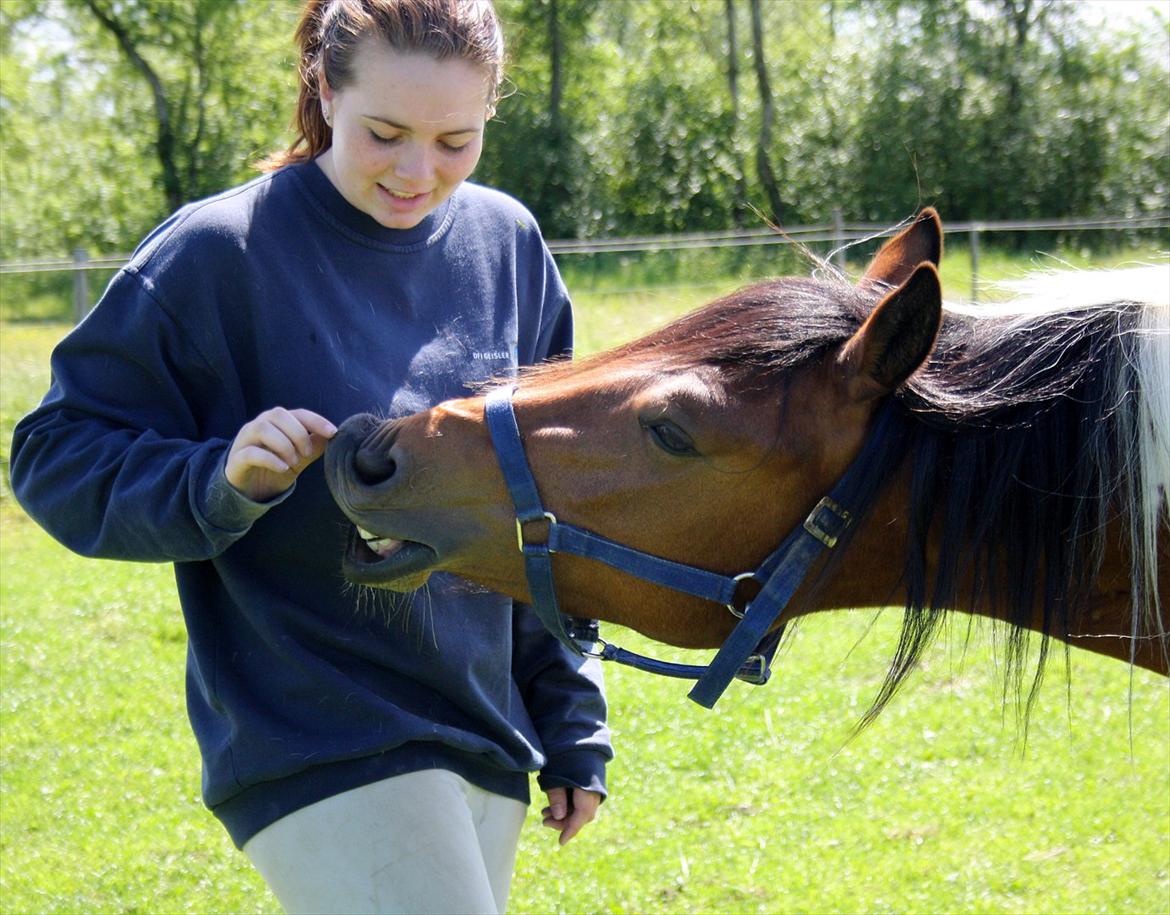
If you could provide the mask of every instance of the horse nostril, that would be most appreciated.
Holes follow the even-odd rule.
[[[397,469],[397,463],[390,455],[394,437],[392,428],[387,423],[377,430],[365,440],[354,455],[354,471],[359,480],[367,485],[374,485],[384,482],[392,477]]]
[[[361,482],[367,485],[374,485],[384,482],[394,475],[397,468],[395,461],[386,454],[374,449],[363,447],[356,454],[354,460],[355,474]]]

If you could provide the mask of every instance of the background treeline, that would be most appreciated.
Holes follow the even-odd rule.
[[[1163,8],[1117,2],[1104,20],[1099,5],[1040,0],[497,0],[509,37],[511,92],[501,105],[476,179],[512,192],[535,210],[549,238],[648,233],[827,221],[836,208],[849,220],[894,222],[925,202],[939,206],[949,220],[1139,214],[1167,209],[1170,190],[1170,19]],[[296,79],[291,36],[300,7],[292,0],[5,0],[0,4],[1,260],[62,256],[81,246],[93,253],[125,253],[172,208],[252,177],[257,159],[286,143]]]

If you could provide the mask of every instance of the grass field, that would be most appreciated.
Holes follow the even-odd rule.
[[[1170,692],[1164,679],[1080,652],[1071,653],[1071,684],[1066,691],[1062,662],[1053,664],[1023,741],[1011,696],[1005,703],[997,662],[997,629],[978,627],[968,643],[965,619],[955,621],[890,708],[858,738],[848,736],[878,687],[897,631],[897,612],[880,615],[840,613],[807,620],[778,660],[772,683],[759,689],[736,683],[713,713],[685,700],[686,684],[621,669],[606,671],[617,757],[610,770],[611,795],[598,822],[562,851],[534,815],[524,836],[511,901],[514,912],[1053,912],[1170,913]],[[184,635],[169,568],[82,560],[54,544],[16,506],[3,480],[0,491],[0,912],[268,912],[277,905],[199,801],[199,760],[183,710]],[[582,351],[614,342],[735,285],[740,277],[638,293],[577,292]],[[0,455],[6,467],[12,424],[44,392],[48,353],[63,325],[0,325]],[[679,656],[623,631],[606,633],[628,647]]]

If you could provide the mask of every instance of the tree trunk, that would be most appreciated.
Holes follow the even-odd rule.
[[[1005,12],[1012,28],[1012,42],[1006,63],[1007,99],[1007,110],[1010,117],[1017,120],[1022,108],[1022,79],[1020,69],[1022,65],[1023,55],[1028,44],[1030,30],[1033,23],[1031,19],[1032,0],[1004,0]]]
[[[728,77],[732,116],[731,135],[733,154],[736,171],[734,197],[732,209],[733,220],[736,227],[742,227],[745,223],[745,217],[748,210],[748,199],[745,172],[746,170],[743,153],[737,141],[739,121],[739,57],[734,0],[725,0],[725,8],[728,37]]]
[[[573,164],[571,126],[566,120],[563,105],[565,74],[565,30],[571,26],[572,7],[566,8],[557,0],[546,0],[545,4],[549,73],[548,124],[547,136],[549,153],[547,175],[544,180],[545,189],[540,196],[543,210],[542,222],[559,234],[571,235],[574,231],[571,213],[572,189],[575,175]],[[571,17],[569,24],[562,21],[562,15]]]
[[[563,39],[561,33],[559,18],[558,0],[549,0],[548,24],[548,39],[550,63],[550,81],[549,112],[550,128],[558,135],[561,128],[561,111],[563,91]]]
[[[95,0],[83,0],[84,4],[94,15],[102,26],[111,32],[132,65],[143,75],[150,87],[153,97],[157,123],[155,149],[162,169],[163,185],[168,207],[173,212],[185,202],[185,194],[176,159],[176,140],[171,114],[171,105],[165,88],[158,74],[142,56],[128,30],[110,13],[100,7]]]
[[[768,198],[770,209],[770,219],[779,226],[783,221],[785,207],[778,188],[777,179],[772,167],[769,152],[774,115],[774,103],[765,60],[761,4],[761,0],[751,0],[751,10],[753,54],[761,105],[761,123],[756,152],[756,164],[758,176]]]

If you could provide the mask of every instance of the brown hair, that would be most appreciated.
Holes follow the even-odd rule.
[[[504,53],[502,30],[491,0],[307,0],[294,37],[300,50],[299,93],[293,121],[296,137],[287,150],[269,156],[258,165],[265,172],[290,164],[312,160],[332,144],[332,129],[325,121],[320,105],[319,78],[323,72],[330,87],[338,91],[354,81],[353,62],[360,41],[369,36],[380,37],[396,50],[427,53],[439,60],[462,59],[483,66],[489,79],[489,115],[498,100],[503,75]]]

